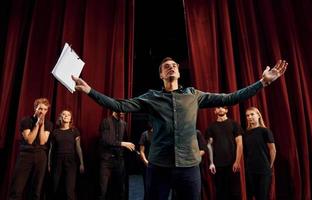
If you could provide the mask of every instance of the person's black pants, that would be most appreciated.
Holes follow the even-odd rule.
[[[216,174],[214,175],[214,179],[216,190],[216,199],[219,200],[230,200],[228,199],[235,200],[240,200],[241,198],[240,178],[240,174],[238,173],[234,173],[232,170],[232,166],[230,165],[231,166],[217,167],[216,168]]]
[[[201,184],[201,180],[199,166],[189,167],[177,167],[171,168],[161,167],[149,164],[147,168],[147,175],[146,179],[147,183],[147,192],[146,192],[148,200],[168,200],[169,195],[171,188],[175,194],[175,200],[199,200],[200,198]]]
[[[29,191],[27,196],[29,196],[31,200],[39,200],[40,198],[41,190],[46,170],[47,162],[47,156],[45,150],[40,150],[35,152],[20,152],[19,156],[17,160],[13,177],[9,194],[9,200],[15,200],[22,199],[24,189],[29,178],[30,184]]]
[[[257,199],[255,200],[267,200],[269,197],[269,193],[271,181],[272,174],[262,174],[248,173],[247,171],[246,175],[247,195],[247,199],[250,200],[251,200],[253,196]]]
[[[59,198],[58,198],[58,194],[61,189],[60,190],[60,185],[64,186],[66,198],[68,200],[73,200],[75,197],[75,189],[77,165],[75,157],[75,155],[56,155],[52,160],[52,179],[53,195],[54,199],[61,199]],[[64,180],[64,184],[60,184],[60,180]]]
[[[100,193],[99,200],[111,199],[114,200],[124,200],[125,198],[125,173],[124,162],[123,157],[120,157],[112,155],[108,156],[108,155],[101,159],[100,164],[99,180],[100,188]]]

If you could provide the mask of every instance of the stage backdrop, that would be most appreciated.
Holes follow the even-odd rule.
[[[202,90],[214,92],[230,92],[243,87],[258,80],[267,65],[274,65],[278,59],[286,59],[290,65],[284,77],[261,92],[255,97],[230,109],[230,116],[245,125],[245,119],[244,112],[248,106],[257,106],[263,114],[266,124],[273,132],[275,139],[277,151],[271,195],[271,199],[311,199],[311,154],[312,146],[311,142],[312,106],[310,94],[312,90],[311,69],[312,62],[310,48],[312,44],[311,36],[312,28],[311,1],[303,0],[296,1],[288,0],[273,1],[269,0],[257,1],[246,1],[242,0],[232,1],[184,0],[191,71],[195,86]],[[208,124],[214,117],[211,112],[203,111],[198,115],[200,130],[206,129]],[[204,191],[214,191],[210,183]],[[212,197],[214,193],[210,192],[206,197]]]
[[[132,86],[132,65],[134,57],[133,49],[135,0],[55,0],[51,1],[39,0],[2,0],[0,10],[0,92],[1,96],[0,117],[0,199],[6,199],[9,185],[14,167],[20,138],[18,124],[23,116],[33,114],[33,100],[39,97],[47,97],[52,105],[48,114],[53,123],[60,111],[65,108],[73,110],[76,126],[80,129],[86,165],[86,174],[79,178],[78,199],[95,199],[96,191],[96,145],[98,138],[98,126],[102,118],[107,116],[107,110],[100,107],[86,96],[76,93],[72,94],[57,82],[50,73],[54,66],[65,42],[69,43],[87,64],[81,76],[96,89],[116,98],[126,98],[131,96]],[[274,172],[274,179],[271,192],[271,199],[311,199],[311,164],[312,152],[311,135],[312,109],[310,93],[312,88],[312,57],[310,51],[312,44],[312,12],[312,2],[308,0],[264,0],[260,1],[200,0],[180,0],[184,4],[191,75],[193,84],[200,90],[214,92],[231,92],[259,80],[266,65],[272,65],[280,58],[286,59],[290,64],[284,77],[262,91],[257,96],[230,109],[230,116],[245,125],[244,111],[249,106],[256,106],[262,111],[266,123],[273,132],[277,148],[277,155]],[[213,118],[212,112],[204,110],[199,113],[198,127],[203,133]],[[206,179],[203,200],[213,199],[214,191],[210,174],[205,170],[204,175]],[[153,73],[148,76],[158,76]]]
[[[95,103],[85,95],[77,93],[72,94],[53,78],[51,73],[65,42],[68,42],[86,64],[81,75],[94,88],[117,98],[131,97],[133,52],[133,0],[118,0],[114,1],[108,0],[55,0],[51,1],[39,0],[13,0],[2,2],[5,7],[1,7],[1,46],[1,87],[0,128],[1,164],[1,190],[0,199],[6,199],[9,184],[11,179],[19,144],[21,137],[17,127],[22,117],[33,114],[33,103],[36,98],[45,97],[51,101],[51,106],[48,116],[54,124],[56,118],[62,109],[69,109],[73,111],[74,123],[81,133],[82,146],[86,165],[86,172],[82,179],[86,182],[79,189],[79,199],[95,199],[96,187],[95,176],[96,144],[99,135],[98,128],[101,120],[107,115],[107,111]]]

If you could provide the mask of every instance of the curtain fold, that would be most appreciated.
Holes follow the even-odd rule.
[[[267,125],[273,132],[275,139],[277,150],[273,181],[270,195],[270,199],[311,199],[311,193],[311,112],[311,99],[309,95],[311,88],[311,58],[307,53],[312,41],[310,36],[302,30],[307,30],[310,35],[312,25],[308,19],[311,19],[311,2],[303,0],[295,3],[289,0],[281,1],[233,1],[184,0],[186,22],[192,78],[197,88],[204,91],[217,92],[230,92],[248,85],[258,80],[267,65],[273,65],[277,59],[285,59],[290,63],[285,76],[249,100],[241,103],[230,110],[231,117],[245,125],[245,109],[250,106],[255,106],[260,109]],[[198,126],[204,131],[215,118],[210,110],[200,111]],[[211,193],[213,185],[204,189],[206,197],[214,198]],[[244,173],[241,173],[242,180],[244,180]]]
[[[96,175],[98,128],[101,120],[107,116],[107,110],[93,102],[90,98],[83,94],[77,93],[72,94],[55,79],[51,73],[65,42],[69,43],[86,64],[81,75],[94,89],[117,98],[125,98],[132,94],[132,83],[134,4],[134,0],[119,0],[115,1],[105,0],[69,0],[43,1],[13,0],[8,6],[10,10],[7,13],[8,24],[5,49],[3,53],[2,73],[0,77],[1,85],[1,97],[0,118],[1,124],[0,141],[2,177],[0,199],[6,199],[11,178],[13,171],[21,137],[18,129],[20,120],[24,116],[33,114],[33,102],[35,98],[44,97],[49,98],[51,105],[48,118],[54,123],[57,116],[64,109],[69,109],[73,111],[74,122],[81,133],[82,145],[87,173],[82,178],[81,184],[77,185],[79,199],[95,199],[97,192]]]

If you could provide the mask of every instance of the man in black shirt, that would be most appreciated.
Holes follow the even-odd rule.
[[[84,81],[80,78],[72,77],[76,84],[75,90],[79,91],[83,91],[101,105],[112,110],[123,112],[143,112],[148,114],[153,124],[153,136],[149,156],[149,162],[147,175],[148,195],[148,199],[167,199],[171,188],[173,188],[179,199],[196,200],[200,199],[200,172],[198,166],[201,160],[196,135],[196,129],[197,113],[199,108],[213,107],[236,104],[240,101],[247,99],[256,94],[258,90],[268,85],[279,77],[286,71],[287,62],[279,60],[272,70],[268,67],[263,73],[261,80],[247,87],[235,92],[228,94],[216,94],[200,91],[192,87],[183,88],[179,86],[178,81],[180,77],[179,66],[172,58],[165,58],[161,63],[159,67],[159,76],[163,81],[164,87],[161,91],[151,90],[141,96],[130,99],[119,100],[109,97],[94,90]]]
[[[216,196],[218,200],[241,199],[240,190],[240,178],[239,174],[240,164],[243,149],[242,140],[242,136],[243,130],[240,125],[236,122],[228,118],[227,115],[228,110],[227,107],[217,107],[214,111],[216,117],[216,121],[211,124],[208,128],[206,132],[206,137],[208,144],[210,163],[209,169],[215,175],[214,177],[216,189]]]
[[[115,200],[116,199],[121,200],[125,200],[125,173],[123,153],[123,147],[131,151],[135,150],[135,146],[133,143],[124,141],[124,137],[126,136],[127,123],[123,119],[124,113],[118,112],[113,112],[111,117],[105,118],[102,122],[100,126],[100,132],[101,136],[100,143],[100,175],[99,179],[100,183],[100,200],[109,199]],[[110,189],[108,193],[108,188]]]
[[[47,156],[46,152],[48,148],[46,144],[49,136],[52,130],[52,123],[44,118],[46,114],[50,105],[48,100],[45,98],[40,98],[35,100],[34,105],[34,115],[23,118],[20,124],[20,130],[22,135],[22,139],[20,147],[20,153],[17,160],[9,194],[9,200],[22,199],[24,189],[28,180],[31,179],[30,187],[28,192],[26,196],[33,200],[40,200],[41,189],[44,178],[45,172],[47,165]]]

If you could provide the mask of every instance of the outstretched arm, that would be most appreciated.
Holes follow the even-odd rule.
[[[274,67],[271,70],[269,66],[267,66],[262,75],[262,78],[259,80],[262,82],[263,86],[267,86],[269,85],[278,78],[284,74],[287,68],[288,63],[284,60],[278,60]]]
[[[78,91],[85,92],[87,95],[91,90],[91,88],[83,79],[72,76],[72,78],[75,82],[76,84],[75,89]]]

